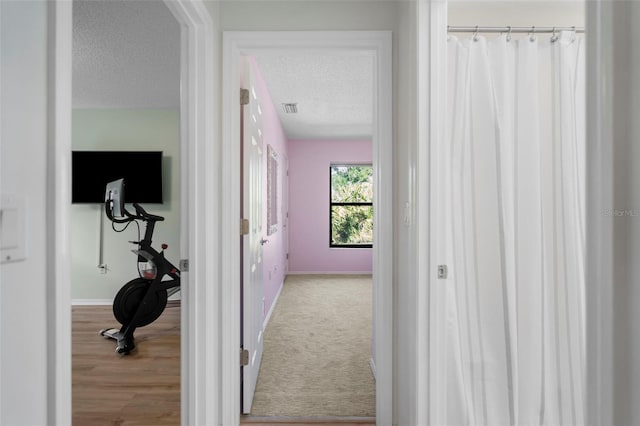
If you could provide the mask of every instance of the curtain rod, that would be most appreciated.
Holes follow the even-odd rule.
[[[448,26],[447,28],[448,32],[456,32],[460,33],[464,32],[471,33],[522,33],[530,34],[545,33],[554,33],[562,31],[574,31],[577,33],[584,33],[584,27],[538,27],[534,26],[528,27],[517,27],[505,26],[501,27],[483,26]]]

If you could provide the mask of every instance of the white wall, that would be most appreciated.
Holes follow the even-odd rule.
[[[24,197],[26,204],[26,260],[14,263],[4,263],[0,267],[0,425],[43,425],[47,423],[47,278],[45,244],[49,234],[46,227],[47,115],[47,5],[45,1],[14,2],[2,1],[0,5],[1,24],[0,119],[0,193]]]
[[[1,1],[0,91],[0,193],[22,193],[28,200],[28,258],[24,262],[0,265],[0,425],[46,425],[46,397],[46,281],[44,267],[47,259],[42,247],[51,230],[45,227],[46,91],[46,5],[44,1],[17,2]],[[590,114],[602,107],[601,113],[618,119],[608,129],[613,139],[601,142],[614,150],[614,158],[590,159],[592,164],[602,161],[617,171],[615,185],[605,188],[614,198],[614,207],[633,210],[639,208],[636,169],[640,161],[636,142],[640,137],[638,126],[640,89],[633,77],[640,72],[640,62],[635,45],[640,39],[636,24],[640,18],[639,7],[631,2],[605,2],[608,8],[619,8],[613,21],[608,23],[604,49],[616,45],[616,55],[608,65],[613,72],[603,81],[595,81],[591,87],[601,83],[609,90],[616,84],[615,101],[602,105],[589,105]],[[616,218],[615,251],[603,254],[616,257],[616,274],[604,282],[588,282],[593,288],[608,288],[616,294],[611,309],[616,308],[616,323],[591,323],[592,328],[601,326],[609,353],[616,353],[616,361],[611,370],[604,369],[599,383],[611,381],[615,393],[608,395],[606,403],[616,400],[617,417],[609,422],[592,424],[640,424],[639,405],[640,382],[638,378],[640,330],[637,307],[640,303],[638,262],[640,251],[637,243],[640,226],[637,217]],[[398,15],[382,19],[379,6],[371,23],[376,24],[397,18],[403,30],[398,32],[394,47],[401,60],[396,60],[397,96],[404,100],[411,99],[413,71],[411,24],[412,19],[410,2],[398,2],[406,5],[397,7]],[[303,24],[297,24],[299,16],[292,17],[290,25],[322,28],[335,26],[346,27],[345,20],[362,21],[365,10],[355,11],[345,18],[338,12],[333,17],[333,5],[328,5],[323,14],[325,23],[314,24],[314,17],[306,17]],[[411,249],[401,247],[411,231],[403,229],[400,220],[396,220],[396,256]],[[404,307],[400,294],[408,287],[402,267],[409,263],[397,263],[397,304]],[[415,117],[404,118],[396,120],[396,129],[399,139],[410,133]],[[400,392],[411,377],[405,371],[409,366],[397,365],[396,380]],[[398,177],[397,203],[410,191],[406,177]],[[407,166],[408,148],[397,148],[396,166]],[[414,110],[412,101],[397,102],[397,117]],[[255,24],[263,16],[249,13],[247,19]],[[397,327],[411,325],[408,319],[399,317]],[[399,335],[397,345],[407,352],[412,352],[412,346],[402,347]],[[409,175],[411,170],[396,171],[396,176]],[[217,12],[218,4],[214,2],[209,9]],[[591,399],[591,407],[604,401]],[[267,13],[268,20],[280,20]],[[597,210],[591,217],[602,218]],[[20,314],[25,321],[15,322]],[[397,420],[400,425],[413,423]],[[271,29],[281,27],[271,22]],[[602,259],[592,258],[594,265]],[[397,402],[409,406],[412,402]],[[268,11],[268,5],[260,10]]]
[[[254,0],[240,1],[221,1],[221,20],[222,30],[335,30],[392,30],[396,28],[397,3],[393,1],[379,0],[368,1],[356,0],[336,1],[307,0],[297,1],[284,0],[276,1],[259,1]]]
[[[410,252],[411,226],[405,227],[402,221],[405,200],[411,196],[411,143],[416,117],[412,116],[413,105],[410,101],[413,92],[414,66],[412,15],[413,2],[351,2],[337,3],[297,2],[262,3],[239,2],[220,6],[227,13],[221,22],[226,29],[386,29],[394,30],[395,126],[396,207],[394,212],[396,236],[395,250],[396,270],[394,282],[398,305],[404,308],[410,301],[412,283],[407,268],[411,263],[401,254]],[[45,9],[42,3],[24,2],[19,7],[11,2],[2,2],[2,32],[2,191],[18,190],[33,198],[34,207],[44,206],[45,115],[46,37]],[[45,287],[44,273],[38,266],[44,264],[44,254],[29,250],[30,259],[22,264],[2,266],[1,310],[2,328],[2,381],[2,411],[0,418],[2,424],[44,424],[46,405],[44,392],[46,388],[45,365]],[[403,348],[397,352],[395,374],[398,397],[396,403],[396,423],[412,424],[402,420],[415,401],[403,391],[413,379],[410,371],[400,354],[412,353],[410,310],[402,309],[396,313],[397,347]],[[42,231],[30,235],[32,245],[41,244],[45,229],[42,209],[30,210],[34,217],[31,231]],[[17,327],[12,321],[17,310],[29,312],[30,321]],[[28,153],[32,165],[14,167]],[[31,296],[28,301],[15,296],[26,290]],[[21,18],[14,14],[15,9],[26,11]],[[25,283],[21,278],[29,273],[32,279]],[[23,348],[23,352],[15,353],[15,347]],[[27,103],[19,110],[12,107]],[[14,176],[10,185],[6,176]],[[33,49],[24,49],[32,43]],[[12,96],[9,87],[15,88]],[[23,341],[26,334],[29,341]],[[13,108],[8,112],[7,105]],[[29,401],[28,410],[25,401]]]
[[[481,1],[465,1],[449,0],[448,5],[448,24],[460,26],[535,26],[539,27],[570,26],[583,27],[585,22],[585,0],[543,1]]]
[[[598,229],[587,245],[589,265],[587,279],[588,297],[588,359],[589,383],[587,391],[590,414],[602,412],[603,418],[591,418],[589,424],[640,425],[640,275],[640,159],[640,83],[637,77],[640,72],[640,31],[637,25],[640,18],[640,2],[623,2],[602,2],[603,19],[596,23],[591,16],[588,23],[597,25],[604,43],[588,45],[587,58],[591,66],[587,71],[588,87],[596,87],[601,96],[588,98],[587,107],[588,119],[598,114],[603,118],[601,127],[590,126],[587,135],[587,159],[592,172],[588,181],[587,229]],[[600,73],[590,71],[599,67]]]
[[[165,217],[165,221],[157,223],[154,234],[154,247],[159,248],[160,244],[167,243],[169,248],[166,252],[167,258],[177,265],[180,254],[179,150],[180,134],[180,112],[176,109],[75,109],[73,113],[72,146],[74,150],[141,150],[163,151],[163,204],[143,204],[148,212]],[[123,284],[138,276],[136,256],[130,251],[136,247],[127,241],[138,240],[137,228],[133,223],[122,233],[115,232],[111,227],[111,222],[105,217],[102,205],[74,204],[71,209],[72,299],[76,302],[110,302]],[[107,273],[103,275],[98,267],[98,249],[100,241],[100,217],[104,219],[104,262],[107,266]],[[144,233],[144,227],[141,223],[140,233]],[[120,230],[123,225],[115,225]]]

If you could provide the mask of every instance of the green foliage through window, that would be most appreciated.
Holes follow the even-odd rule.
[[[373,242],[373,170],[371,165],[331,165],[330,172],[331,197],[330,204],[330,219],[331,247],[371,247]]]

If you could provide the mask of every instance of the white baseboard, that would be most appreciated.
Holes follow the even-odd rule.
[[[110,299],[72,299],[72,305],[75,306],[87,306],[108,305],[112,305],[114,300]]]
[[[372,275],[372,271],[290,271],[286,273],[289,275]]]
[[[113,304],[113,300],[109,299],[72,299],[72,306],[105,306]],[[181,298],[174,298],[167,301],[167,307],[180,306],[181,302]]]
[[[265,330],[272,314],[280,296],[282,290],[284,286],[284,282],[282,282],[274,298],[271,306],[266,316],[265,317],[263,324],[263,330]]]
[[[373,358],[370,358],[369,364],[374,378],[375,381],[376,379],[376,369],[375,362]]]

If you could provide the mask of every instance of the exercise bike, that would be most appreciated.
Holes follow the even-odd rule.
[[[139,204],[133,203],[135,214],[128,212],[124,205],[124,180],[120,179],[107,184],[105,195],[105,208],[107,217],[112,223],[113,229],[118,232],[124,231],[129,224],[135,222],[139,228],[138,220],[146,223],[144,237],[138,241],[128,241],[138,247],[131,251],[137,255],[139,277],[128,282],[119,290],[114,299],[113,306],[113,312],[116,319],[121,324],[121,328],[104,329],[99,332],[103,337],[117,341],[116,354],[127,355],[135,349],[134,333],[136,328],[146,326],[156,320],[163,312],[167,304],[168,297],[178,292],[180,288],[180,270],[166,259],[164,253],[168,245],[162,244],[160,253],[152,247],[152,238],[156,222],[163,221],[164,217],[147,213]],[[124,228],[119,230],[115,228],[115,224],[126,224]]]

